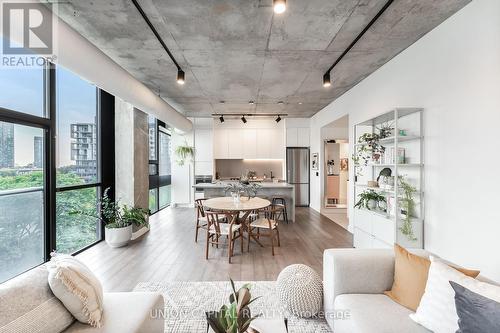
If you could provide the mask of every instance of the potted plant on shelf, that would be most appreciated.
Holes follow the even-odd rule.
[[[133,225],[140,227],[144,226],[149,227],[148,218],[149,211],[145,209],[134,207],[130,207],[126,205],[120,206],[119,202],[110,199],[108,193],[110,189],[109,187],[105,189],[102,199],[98,203],[98,210],[82,211],[74,211],[69,214],[75,215],[81,215],[93,217],[99,219],[105,226],[105,239],[107,244],[111,247],[121,247],[127,245],[131,238]]]
[[[248,333],[255,332],[250,326],[251,322],[259,316],[252,317],[249,305],[259,298],[251,299],[250,284],[245,284],[238,290],[236,290],[232,279],[230,280],[233,291],[229,297],[230,304],[222,306],[219,311],[212,311],[206,312],[206,316],[208,325],[216,333]]]
[[[375,209],[379,207],[379,203],[382,202],[386,203],[386,198],[382,195],[378,193],[373,190],[366,190],[359,195],[359,198],[358,202],[353,206],[356,208],[361,209],[365,208],[369,210],[371,210]]]
[[[413,229],[411,216],[415,206],[414,195],[416,192],[416,188],[407,182],[404,178],[404,176],[398,176],[398,185],[402,192],[402,196],[399,200],[400,207],[401,213],[403,220],[401,227],[399,228],[402,234],[406,236],[410,241],[416,241],[417,239],[414,234]]]

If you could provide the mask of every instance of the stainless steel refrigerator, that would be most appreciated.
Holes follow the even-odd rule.
[[[309,206],[310,195],[310,191],[309,187],[310,183],[309,156],[309,148],[294,148],[288,147],[286,156],[287,170],[287,182],[295,187],[295,206]]]

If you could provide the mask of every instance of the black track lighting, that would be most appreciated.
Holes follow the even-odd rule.
[[[223,123],[224,123],[225,119],[224,121],[224,118],[222,114],[219,118],[220,122]]]
[[[184,85],[185,81],[185,74],[183,70],[179,69],[178,71],[177,78],[177,83],[181,85]]]
[[[279,114],[275,121],[278,123],[281,121],[281,118]]]
[[[324,74],[323,79],[323,86],[326,87],[330,87],[331,85],[331,83],[330,72],[328,72]]]
[[[181,85],[185,83],[185,76],[183,71],[171,52],[166,45],[164,41],[142,8],[137,0],[132,0],[132,2],[143,18],[144,20],[151,30],[168,55],[178,70],[177,79],[177,83]]]
[[[247,121],[244,115],[241,117],[241,121],[245,124],[247,123]]]
[[[372,19],[350,44],[337,59],[333,64],[326,72],[323,78],[323,87],[327,87],[331,86],[330,73],[333,69],[343,58],[354,46],[361,38],[366,32],[378,19],[387,9],[395,0],[388,0],[386,3],[377,13]]]

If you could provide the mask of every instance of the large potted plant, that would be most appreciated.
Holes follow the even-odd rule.
[[[111,200],[108,194],[110,189],[109,187],[105,189],[102,199],[99,201],[97,210],[85,211],[75,211],[70,213],[94,217],[100,220],[105,226],[105,239],[107,244],[112,248],[121,247],[127,245],[131,238],[133,225],[140,227],[145,226],[149,226],[148,219],[149,211],[141,208],[134,207],[130,207],[126,205],[121,206],[119,202]]]
[[[233,279],[230,280],[233,292],[229,297],[230,304],[222,306],[219,311],[214,311],[206,312],[207,321],[209,325],[215,333],[246,333],[255,332],[250,326],[251,322],[258,317],[256,316],[252,317],[249,305],[258,298],[251,299],[250,285],[246,284],[236,291]]]

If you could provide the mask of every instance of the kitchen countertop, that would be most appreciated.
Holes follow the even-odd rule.
[[[219,182],[215,183],[199,183],[195,185],[191,186],[193,187],[205,189],[225,188],[230,182]],[[287,183],[280,183],[266,182],[262,182],[264,183],[259,183],[262,189],[271,188],[269,189],[276,188],[294,188],[294,186]]]

